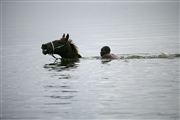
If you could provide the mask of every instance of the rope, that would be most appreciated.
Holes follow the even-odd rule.
[[[61,45],[57,47],[54,47],[54,45],[52,41],[51,43],[53,51],[54,52],[50,55],[57,60],[61,58],[59,58],[55,57],[54,54],[55,49],[60,48],[66,45]]]

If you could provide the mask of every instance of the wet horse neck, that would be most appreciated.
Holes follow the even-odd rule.
[[[78,54],[74,52],[71,48],[66,49],[63,53],[58,53],[58,55],[59,55],[63,58],[78,58]]]

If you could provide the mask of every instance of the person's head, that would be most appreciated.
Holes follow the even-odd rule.
[[[110,47],[106,46],[102,47],[101,50],[100,55],[102,56],[106,54],[109,54],[111,50],[110,51]]]

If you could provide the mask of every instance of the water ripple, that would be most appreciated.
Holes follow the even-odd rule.
[[[70,99],[74,97],[75,96],[61,96],[51,95],[49,96],[45,96],[43,97],[48,97],[54,99]]]

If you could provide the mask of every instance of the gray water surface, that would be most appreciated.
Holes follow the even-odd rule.
[[[60,66],[60,63],[48,65],[46,59],[36,60],[40,58],[34,49],[34,52],[30,51],[26,55],[10,56],[3,57],[4,62],[3,67],[2,95],[2,118],[7,119],[83,119],[169,119],[178,119],[178,102],[179,90],[178,86],[179,82],[179,73],[178,68],[179,62],[179,58],[171,59],[139,59],[115,60],[108,62],[104,62],[99,59],[82,59],[78,62],[67,66]],[[29,55],[38,57],[36,59],[28,57]]]
[[[179,2],[88,2],[22,2],[1,2],[2,17],[1,56],[2,60],[1,69],[1,119],[4,120],[29,120],[33,119],[42,120],[91,120],[99,119],[104,120],[108,119],[157,120],[179,120],[179,57],[172,57],[167,55],[179,54],[179,39],[178,35],[179,23],[178,18],[179,14],[178,10],[179,6]],[[41,51],[41,44],[60,38],[63,33],[69,33],[72,40],[78,46],[80,54],[84,57],[77,62],[63,66],[60,61],[54,64],[54,59],[50,56],[44,56]],[[99,59],[99,53],[102,46],[109,45],[113,53],[124,59],[108,61]],[[145,56],[140,58],[134,57],[127,58],[127,56],[135,56],[138,55]],[[152,57],[155,55],[166,55],[169,57]]]

